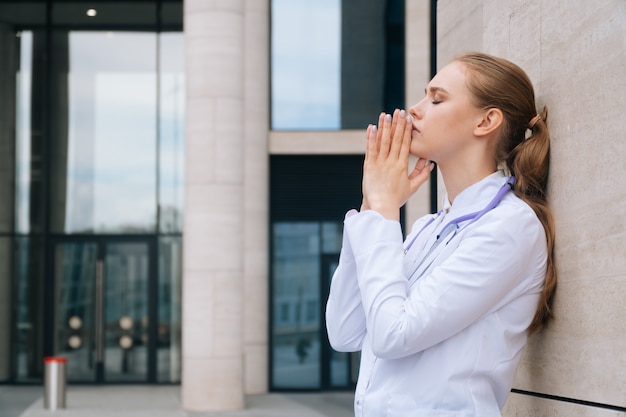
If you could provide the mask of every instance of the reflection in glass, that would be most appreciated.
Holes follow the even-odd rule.
[[[15,220],[16,231],[23,233],[44,233],[45,214],[46,210],[45,187],[46,172],[48,163],[45,152],[47,144],[46,134],[44,130],[46,114],[44,105],[46,94],[46,87],[44,83],[47,63],[45,50],[47,42],[45,30],[38,30],[17,32],[16,42],[19,42],[19,68],[16,74],[15,119],[15,135],[16,141],[15,154],[15,207],[16,211]]]
[[[30,229],[30,179],[31,157],[31,90],[33,53],[33,31],[22,31],[19,38],[20,46],[20,61],[19,68],[16,78],[16,156],[15,209],[15,225],[17,233],[28,233]]]
[[[323,313],[332,275],[337,267],[342,238],[342,222],[310,222],[273,222],[272,299],[272,389],[311,389],[346,388],[354,386],[354,353],[340,353],[333,350],[328,343]]]
[[[74,1],[1,1],[0,8],[0,102],[4,103],[0,115],[0,206],[0,381],[41,382],[44,351],[72,355],[68,365],[71,380],[102,381],[94,365],[95,255],[105,256],[108,245],[99,239],[59,243],[62,234],[142,234],[167,233],[172,238],[162,243],[167,257],[159,262],[165,270],[158,276],[165,295],[159,346],[163,370],[156,369],[159,381],[180,381],[180,271],[180,235],[182,231],[183,206],[184,102],[182,1],[98,2],[87,5]],[[110,287],[112,308],[122,309],[124,302],[143,314],[132,315],[133,335],[117,321],[116,331],[128,333],[109,336],[110,348],[142,351],[128,356],[126,363],[112,359],[109,380],[147,380],[147,363],[140,356],[146,357],[147,289],[139,301],[124,300],[117,289]],[[148,263],[147,244],[113,247],[107,262],[116,275],[110,278],[109,285],[123,285],[117,280],[125,279],[147,288],[147,275],[131,278],[131,269],[147,274],[139,265]],[[85,15],[87,7],[97,8],[97,19]],[[52,288],[56,290],[44,294],[44,288]],[[139,290],[128,297],[141,296]],[[66,30],[70,27],[90,30]]]
[[[271,96],[272,130],[365,129],[368,124],[374,122],[381,111],[391,112],[404,106],[404,18],[405,0],[364,1],[360,0],[272,0],[271,76],[272,86]]]
[[[58,121],[55,130],[55,149],[66,150],[67,155],[53,155],[53,175],[67,178],[67,184],[58,178],[52,180],[52,193],[57,202],[52,206],[53,229],[58,232],[75,233],[133,233],[154,231],[156,220],[156,33],[96,32],[70,32],[67,43],[68,53],[68,95],[55,95],[58,106],[54,111],[67,115],[67,128],[63,130],[63,117],[52,117]],[[64,42],[56,40],[56,68],[63,67],[61,48]],[[62,39],[65,33],[57,31],[54,38]]]
[[[340,125],[340,88],[341,4],[340,0],[272,0],[271,11],[272,28],[271,33],[271,64],[272,128],[276,130],[303,129],[338,129]]]
[[[93,353],[95,339],[94,334],[96,326],[94,313],[96,296],[94,283],[96,273],[97,243],[65,243],[56,245],[54,253],[57,299],[55,317],[55,354],[68,358],[66,369],[68,381],[95,381],[96,375],[96,366]],[[80,319],[81,326],[74,325]]]
[[[12,372],[11,359],[7,353],[11,351],[12,346],[12,323],[11,310],[7,306],[11,305],[12,299],[12,290],[13,284],[11,278],[12,274],[13,254],[12,246],[14,241],[10,238],[0,236],[0,307],[0,345],[0,382],[9,380]]]
[[[181,307],[180,302],[181,296],[182,260],[182,238],[178,237],[162,238],[159,244],[159,250],[158,313],[157,368],[158,372],[157,376],[158,382],[179,382],[181,375],[180,363],[181,349]]]
[[[15,287],[14,291],[15,297],[13,304],[14,330],[15,339],[13,344],[15,353],[14,368],[16,379],[21,382],[35,381],[40,380],[43,374],[43,348],[41,334],[43,315],[43,305],[44,249],[43,240],[38,238],[23,238],[19,237],[14,239],[14,263]]]
[[[319,224],[315,222],[305,223],[280,222],[273,225],[273,270],[272,274],[273,286],[273,328],[272,351],[273,360],[272,379],[274,388],[320,388],[320,317],[319,313],[320,293],[320,232]]]
[[[105,318],[104,327],[105,332],[104,343],[104,376],[106,381],[145,381],[147,376],[149,332],[148,307],[148,278],[149,274],[148,251],[147,245],[142,243],[118,243],[107,245],[104,267],[104,298]]]
[[[159,231],[165,233],[182,232],[183,221],[184,183],[184,105],[185,101],[184,58],[183,33],[175,32],[173,33],[162,33],[159,38],[159,130]]]
[[[322,230],[322,252],[325,254],[339,254],[341,250],[342,240],[342,230],[343,224],[336,222],[324,222],[321,224]],[[333,270],[329,276],[333,274],[335,265],[334,264],[330,266]]]
[[[15,134],[14,125],[16,118],[15,96],[17,76],[19,65],[17,44],[14,30],[0,21],[0,50],[2,54],[0,58],[0,101],[1,105],[0,118],[0,233],[6,232],[11,233],[14,229],[14,212],[15,202],[14,197],[15,169]]]

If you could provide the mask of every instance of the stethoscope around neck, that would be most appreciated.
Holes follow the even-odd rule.
[[[458,232],[478,220],[484,215],[496,207],[508,192],[512,190],[515,183],[515,177],[511,175],[501,187],[491,201],[481,210],[460,216],[448,222],[441,230],[433,244],[409,276],[409,278],[419,269],[422,264],[437,247],[452,233],[453,235],[448,239],[446,244],[457,235]],[[417,232],[413,238],[405,247],[404,253],[406,254],[410,249],[419,235],[440,216],[443,210],[441,210],[434,216]],[[458,224],[460,224],[469,220],[461,229]]]

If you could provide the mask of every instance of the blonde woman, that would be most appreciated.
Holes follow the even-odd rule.
[[[546,108],[538,115],[532,85],[524,71],[509,61],[477,52],[458,57],[439,72],[427,86],[425,97],[406,111],[395,111],[393,115],[381,114],[377,126],[368,126],[362,187],[363,199],[360,211],[352,210],[345,217],[343,244],[339,265],[333,278],[326,313],[328,335],[333,348],[340,351],[361,351],[361,363],[355,397],[355,414],[359,417],[407,416],[422,417],[497,417],[509,394],[522,351],[529,335],[539,330],[551,316],[551,305],[557,281],[553,255],[554,227],[545,196],[549,164],[549,139]],[[399,221],[401,205],[428,179],[434,161],[440,169],[447,191],[441,212],[418,219],[404,242]],[[420,158],[409,174],[409,153]]]

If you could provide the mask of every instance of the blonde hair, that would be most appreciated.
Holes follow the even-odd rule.
[[[549,168],[550,138],[547,123],[548,112],[545,106],[539,116],[536,109],[534,91],[531,81],[521,68],[509,61],[482,53],[468,53],[456,58],[463,66],[466,72],[466,83],[476,105],[482,109],[496,108],[502,111],[504,118],[500,139],[497,144],[495,158],[499,164],[505,164],[515,178],[514,193],[532,208],[544,227],[548,252],[546,277],[538,308],[528,330],[530,334],[539,331],[549,319],[553,317],[552,305],[557,283],[557,275],[554,256],[555,228],[552,214],[547,202],[547,187]],[[527,130],[531,130],[531,135],[527,138]]]

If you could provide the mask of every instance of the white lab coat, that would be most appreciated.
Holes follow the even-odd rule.
[[[338,267],[333,277],[326,312],[327,330],[331,346],[338,351],[361,351],[361,363],[355,397],[355,416],[360,417],[498,417],[512,386],[522,350],[527,340],[527,329],[535,313],[545,277],[547,253],[544,229],[532,209],[512,192],[507,193],[498,206],[473,223],[462,223],[458,234],[437,247],[412,277],[407,277],[422,260],[446,221],[484,208],[508,179],[499,171],[464,190],[442,214],[419,234],[405,255],[400,222],[385,219],[376,211],[348,212],[344,222],[343,244]],[[416,222],[407,238],[408,243],[432,216],[426,216]]]

